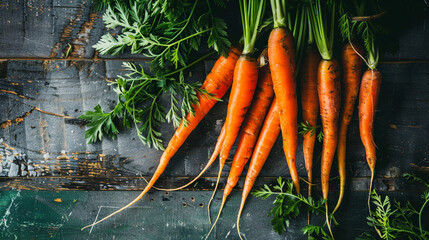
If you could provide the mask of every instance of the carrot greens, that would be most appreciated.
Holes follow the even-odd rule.
[[[79,118],[89,122],[90,123],[86,126],[90,128],[85,132],[85,136],[88,142],[91,143],[101,140],[104,135],[114,138],[119,132],[115,124],[118,119],[122,119],[123,125],[129,128],[134,126],[138,136],[143,143],[150,147],[154,147],[157,149],[164,149],[161,137],[161,132],[157,130],[162,122],[170,122],[177,128],[182,120],[186,122],[185,116],[189,112],[194,113],[192,105],[198,103],[197,93],[204,94],[208,97],[212,97],[208,92],[200,88],[201,82],[186,83],[183,70],[171,72],[159,77],[153,76],[145,72],[142,66],[136,66],[135,64],[124,62],[122,67],[129,72],[123,76],[119,76],[117,80],[111,83],[117,96],[116,106],[109,112],[104,112],[100,105],[95,106],[94,111],[88,111]],[[159,98],[162,94],[166,94],[170,95],[170,102],[168,112],[166,107],[159,102]],[[197,60],[187,66],[188,68],[201,60]],[[182,95],[182,102],[180,103],[178,97]],[[178,73],[178,79],[172,77]]]
[[[138,0],[128,4],[118,1],[113,4],[108,5],[102,17],[107,29],[115,29],[120,26],[121,31],[114,36],[110,33],[106,33],[93,47],[103,55],[107,54],[116,55],[123,52],[129,46],[132,54],[142,54],[151,58],[153,72],[157,75],[163,74],[166,67],[176,69],[187,65],[190,55],[199,48],[203,37],[208,36],[207,41],[207,46],[212,48],[221,53],[225,54],[228,50],[230,43],[226,36],[226,25],[223,19],[218,18],[213,15],[209,2],[195,0],[179,1],[142,0]]]
[[[336,11],[335,9],[337,4],[335,0],[327,1],[317,0],[312,0],[310,10],[310,17],[311,27],[313,30],[313,34],[315,42],[323,59],[328,60],[332,60],[335,28],[334,29],[336,18],[335,20]]]
[[[374,190],[372,191],[371,196],[372,203],[376,208],[367,218],[369,226],[374,227],[379,237],[386,240],[395,239],[419,239],[424,240],[429,239],[429,230],[422,227],[422,214],[426,206],[429,202],[429,183],[414,175],[406,173],[403,176],[412,182],[416,182],[425,185],[426,189],[421,196],[424,202],[418,209],[408,201],[404,204],[395,200],[392,201],[388,196],[382,197]],[[356,239],[377,239],[366,231]]]
[[[161,123],[166,121],[178,127],[182,120],[186,124],[186,114],[193,111],[193,105],[198,103],[198,94],[205,94],[210,97],[205,91],[200,89],[201,83],[188,83],[185,79],[185,71],[194,65],[216,52],[223,55],[227,53],[230,43],[227,38],[226,25],[223,19],[216,17],[213,12],[211,3],[225,8],[224,0],[209,1],[197,0],[174,1],[170,0],[138,0],[134,1],[106,0],[95,0],[95,9],[105,9],[103,18],[106,28],[116,30],[116,34],[106,33],[93,47],[102,54],[118,55],[128,48],[132,54],[142,54],[150,58],[151,66],[150,71],[131,63],[124,63],[123,66],[128,73],[111,83],[118,98],[113,110],[105,113],[99,104],[91,111],[87,112],[79,118],[87,121],[89,129],[84,133],[88,143],[93,143],[101,139],[106,135],[113,138],[119,133],[117,126],[118,119],[122,119],[125,127],[135,127],[139,138],[144,144],[157,149],[164,149],[159,128]],[[207,39],[206,46],[215,50],[196,59],[195,53],[202,44],[203,39]],[[165,94],[169,95],[170,101],[168,105],[159,100]]]
[[[320,199],[316,201],[311,197],[306,197],[301,194],[297,194],[293,193],[293,183],[279,177],[277,180],[277,185],[271,186],[266,185],[258,190],[253,191],[251,194],[264,200],[272,196],[276,197],[273,203],[274,206],[267,216],[272,216],[271,223],[273,227],[273,230],[279,234],[285,232],[290,225],[290,221],[298,217],[302,210],[306,210],[303,213],[310,212],[317,215],[321,213],[325,213],[325,204],[326,200]],[[307,224],[302,230],[303,234],[309,234],[309,239],[317,239],[320,237],[323,239],[330,239],[329,234],[323,229],[325,225],[321,226]]]

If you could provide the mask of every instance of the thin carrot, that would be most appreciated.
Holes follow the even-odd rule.
[[[322,122],[322,130],[324,135],[321,159],[321,177],[322,193],[324,201],[328,199],[329,185],[329,177],[337,145],[338,137],[338,121],[341,104],[340,90],[341,86],[339,77],[340,77],[339,65],[337,60],[333,59],[333,48],[336,18],[335,19],[337,2],[338,1],[311,0],[310,9],[310,18],[311,28],[313,29],[314,39],[322,59],[319,64],[318,71],[318,92],[321,118]],[[334,238],[329,219],[328,201],[325,201],[325,209],[326,223],[331,237]]]
[[[240,12],[243,30],[243,39],[244,45],[243,52],[237,62],[234,72],[234,78],[231,90],[225,123],[226,131],[226,136],[219,156],[220,164],[216,186],[218,185],[221,173],[226,160],[229,156],[230,151],[239,133],[239,130],[245,118],[247,111],[251,104],[254,93],[257,85],[258,75],[258,68],[256,60],[251,56],[254,51],[254,48],[260,25],[265,11],[266,1],[264,0],[239,0]],[[206,236],[206,240],[213,229],[214,225]],[[215,192],[214,191],[211,200],[210,198],[209,205],[214,197]]]
[[[334,58],[333,60],[321,60],[318,71],[318,91],[320,107],[320,111],[322,122],[322,127],[324,136],[323,139],[323,143],[321,159],[321,179],[322,195],[324,200],[328,200],[329,184],[329,177],[337,145],[338,137],[338,122],[341,98],[340,95],[340,77],[339,64]],[[328,215],[328,205],[325,201],[326,215],[326,223],[333,239],[333,236]]]
[[[225,123],[226,135],[221,150],[219,160],[219,169],[215,188],[208,204],[209,220],[211,223],[210,212],[210,206],[216,192],[222,171],[231,149],[235,141],[244,118],[252,100],[256,87],[258,75],[258,69],[256,60],[248,55],[243,55],[238,59],[234,73],[234,78],[228,106],[227,117]]]
[[[274,28],[271,32],[268,41],[268,53],[274,89],[277,99],[279,107],[279,114],[283,140],[283,147],[293,183],[294,183],[298,195],[300,191],[299,182],[299,178],[296,167],[296,154],[298,143],[298,128],[297,117],[298,111],[295,76],[295,56],[294,41],[292,33],[284,22],[285,16],[285,1],[277,1],[271,0],[271,4],[273,9]]]
[[[238,59],[234,73],[234,78],[229,101],[225,126],[226,124],[226,137],[220,153],[220,159],[222,165],[226,160],[239,132],[239,130],[250,105],[256,88],[258,77],[258,67],[255,59],[251,56],[254,50],[256,39],[265,9],[266,2],[261,0],[240,0],[240,11],[242,19],[244,45],[243,52],[239,59]]]
[[[267,112],[270,106],[274,94],[269,66],[265,66],[260,69],[258,84],[252,104],[243,123],[243,126],[240,132],[240,136],[237,149],[233,161],[223,195],[222,203],[216,219],[212,227],[213,230],[220,216],[227,198],[237,183],[245,166],[252,155],[260,130]],[[265,58],[264,54],[265,50],[258,59]]]
[[[169,143],[166,149],[161,157],[160,162],[152,178],[146,187],[134,200],[125,206],[109,215],[94,223],[84,227],[82,230],[95,225],[128,208],[142,198],[152,187],[166,168],[169,161],[178,150],[185,140],[214,105],[217,101],[214,99],[204,96],[198,95],[199,100],[199,104],[193,106],[195,110],[194,116],[190,112],[186,117],[188,123],[185,127],[183,120]],[[205,89],[208,93],[212,94],[217,98],[221,98],[226,92],[231,85],[235,65],[239,56],[241,51],[236,47],[231,47],[229,52],[228,57],[221,56],[217,61],[203,84],[201,88]]]
[[[234,79],[229,101],[226,122],[225,120],[226,130],[226,137],[220,153],[220,160],[224,163],[228,156],[234,142],[236,138],[247,111],[251,103],[256,87],[258,76],[258,70],[256,60],[248,55],[243,55],[238,59],[234,73]]]
[[[371,178],[370,193],[374,177],[375,166],[376,162],[376,147],[373,136],[374,121],[375,113],[377,106],[381,83],[382,79],[381,74],[377,69],[368,69],[363,75],[360,89],[359,100],[359,128],[360,132],[361,140],[365,148],[366,155],[366,159],[371,171]],[[368,197],[368,206],[370,201]]]
[[[242,198],[237,218],[237,230],[241,240],[241,235],[239,225],[241,214],[245,204],[247,198],[269,154],[281,131],[279,115],[278,116],[279,109],[278,100],[277,102],[277,95],[273,100],[270,108],[268,112],[262,128],[250,162],[248,171],[246,177],[242,194]]]
[[[254,99],[244,122],[241,132],[236,153],[235,154],[228,179],[225,189],[224,196],[229,194],[238,181],[244,167],[252,155],[254,148],[256,142],[261,128],[267,112],[269,108],[274,95],[273,87],[269,67],[267,66],[260,69],[260,78]]]
[[[317,123],[318,116],[319,110],[319,102],[317,88],[317,75],[318,65],[320,61],[321,57],[317,50],[314,46],[309,46],[307,49],[302,68],[301,77],[301,97],[302,107],[303,121],[309,124],[313,127],[316,127]],[[316,137],[316,133],[309,131],[304,135],[303,146],[303,150],[305,165],[307,171],[308,179],[308,196],[311,196],[311,189],[313,180],[312,176],[313,156],[314,148]]]
[[[333,211],[332,214],[338,209],[342,201],[344,195],[346,180],[346,149],[347,129],[353,115],[354,108],[358,93],[362,69],[363,59],[359,56],[363,51],[362,47],[358,44],[348,43],[344,45],[342,52],[342,65],[343,73],[341,82],[342,96],[342,105],[340,115],[339,131],[337,151],[338,165],[340,180],[340,192],[336,207]]]
[[[322,127],[324,136],[321,159],[321,181],[323,200],[328,198],[330,170],[333,162],[337,145],[338,137],[338,123],[341,99],[340,96],[340,74],[338,61],[334,60],[321,60],[318,71],[318,91],[320,107],[320,111],[322,122]]]

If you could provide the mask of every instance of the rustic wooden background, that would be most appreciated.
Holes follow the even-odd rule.
[[[143,146],[133,129],[122,129],[116,140],[107,139],[95,144],[86,144],[84,137],[85,125],[78,117],[99,103],[105,110],[114,106],[116,96],[106,82],[123,73],[121,61],[136,61],[148,67],[147,59],[126,53],[116,57],[100,56],[91,48],[105,31],[100,12],[94,14],[90,0],[18,0],[0,2],[0,239],[201,239],[209,230],[206,205],[214,185],[217,166],[213,166],[197,184],[183,191],[169,192],[153,191],[130,209],[95,227],[90,231],[79,231],[82,226],[89,224],[131,201],[147,185],[142,178],[150,178],[163,152]],[[379,154],[376,172],[375,188],[382,193],[398,199],[419,203],[421,188],[404,180],[401,176],[404,171],[423,175],[429,172],[429,24],[429,16],[427,7],[418,13],[417,20],[400,34],[398,50],[393,54],[384,54],[379,68],[384,76],[375,126],[376,141]],[[352,239],[364,231],[372,231],[366,224],[366,201],[370,172],[366,164],[364,151],[359,137],[356,113],[349,129],[348,150],[348,184],[345,199],[337,217],[341,224],[333,229],[339,239]],[[190,137],[173,159],[157,186],[162,187],[179,186],[198,174],[210,156],[225,117],[227,100],[215,106]],[[306,217],[292,222],[290,229],[280,237],[271,228],[268,214],[273,199],[263,200],[251,197],[248,201],[242,220],[241,230],[247,239],[306,239],[299,230],[306,224]],[[235,217],[241,196],[236,190],[232,195],[211,239],[236,239]],[[277,176],[289,176],[280,142],[278,140],[256,184],[274,183]],[[191,71],[188,81],[202,81],[213,65],[214,58],[195,66]],[[331,174],[333,178],[331,200],[335,202],[338,188],[337,172],[334,166]],[[299,148],[297,165],[300,176],[306,176],[302,153]],[[174,131],[171,125],[162,125],[163,139],[168,142]],[[224,169],[221,185],[225,184],[231,160]],[[218,194],[213,205],[213,212],[219,208],[221,194]],[[43,110],[72,117],[66,118],[45,114]],[[67,58],[66,54],[69,44],[73,47]],[[237,191],[243,186],[241,180]],[[317,152],[322,147],[318,143]]]

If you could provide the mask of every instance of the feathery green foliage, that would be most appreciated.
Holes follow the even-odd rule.
[[[211,4],[222,7],[226,7],[225,0],[186,0],[182,1],[166,0],[94,0],[95,8],[99,10],[104,9],[103,20],[108,29],[120,30],[116,34],[106,33],[93,47],[102,54],[118,55],[128,48],[132,54],[142,54],[152,59],[150,73],[132,63],[123,63],[124,68],[129,72],[124,76],[118,76],[117,80],[111,84],[118,96],[117,105],[109,112],[104,112],[99,105],[79,118],[89,121],[88,128],[85,134],[88,143],[94,143],[105,135],[114,138],[118,132],[115,123],[121,118],[125,127],[135,127],[138,136],[145,145],[159,149],[164,149],[159,128],[161,123],[167,121],[177,127],[182,123],[187,124],[186,115],[194,112],[193,105],[198,103],[197,94],[205,94],[209,97],[213,97],[205,91],[199,88],[202,83],[186,83],[184,75],[184,71],[214,53],[209,53],[191,62],[196,57],[191,57],[193,53],[199,49],[203,39],[207,39],[207,46],[222,54],[226,54],[230,44],[227,35],[225,22],[213,14]],[[170,104],[164,104],[158,99],[165,94],[170,95]]]
[[[230,44],[227,38],[226,25],[223,20],[214,16],[211,9],[209,1],[188,0],[184,1],[160,0],[136,0],[129,3],[121,1],[114,1],[108,5],[102,17],[107,29],[112,29],[121,28],[120,32],[114,36],[110,33],[106,33],[93,47],[103,55],[107,54],[116,55],[122,53],[126,48],[130,48],[132,54],[142,54],[148,57],[152,58],[152,71],[159,76],[165,73],[165,68],[172,68],[177,69],[185,66],[188,62],[192,52],[198,50],[204,36],[208,36],[207,45],[222,54],[226,54]],[[217,0],[216,4],[221,5],[223,1]]]
[[[277,180],[277,185],[270,187],[266,185],[258,190],[253,191],[251,194],[264,200],[271,196],[277,196],[273,203],[274,206],[267,216],[272,216],[271,224],[273,225],[273,230],[280,234],[286,231],[290,224],[290,220],[297,218],[301,212],[305,213],[309,212],[314,214],[325,213],[325,203],[326,201],[321,198],[316,202],[311,196],[307,198],[300,194],[298,195],[293,192],[293,183],[289,181],[285,181],[279,176]],[[323,230],[324,226],[308,225],[302,229],[303,234],[309,234],[310,239],[330,239],[329,234]],[[335,219],[333,218],[334,222],[336,223]]]
[[[173,124],[177,128],[182,121],[187,124],[186,116],[188,112],[193,113],[193,104],[198,104],[198,100],[197,93],[212,97],[207,91],[200,89],[201,82],[187,83],[182,69],[177,70],[159,77],[153,76],[145,72],[142,66],[136,66],[134,63],[124,62],[123,67],[128,73],[123,76],[119,76],[117,80],[111,84],[118,97],[117,104],[111,112],[104,112],[98,104],[94,109],[96,111],[89,111],[80,117],[90,123],[86,126],[90,128],[84,133],[89,144],[101,140],[104,135],[114,138],[118,131],[114,122],[120,119],[123,121],[123,125],[129,128],[134,126],[141,141],[149,147],[154,147],[161,150],[164,149],[162,143],[161,134],[158,130],[161,123],[166,121]],[[159,97],[163,94],[170,94],[170,103],[168,107],[163,105],[159,102]],[[180,104],[178,96],[183,97]],[[179,75],[178,80],[173,76],[177,74]],[[188,66],[195,64],[198,60]]]

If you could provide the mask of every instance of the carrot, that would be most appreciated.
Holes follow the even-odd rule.
[[[220,160],[223,164],[229,156],[229,153],[236,138],[247,111],[251,103],[256,87],[258,76],[258,70],[256,60],[248,55],[243,55],[237,60],[236,68],[234,72],[234,78],[227,111],[227,117],[225,122],[226,128],[226,137],[220,153]]]
[[[324,136],[321,159],[321,182],[323,199],[327,200],[329,188],[329,176],[338,141],[338,124],[340,105],[340,74],[338,61],[334,60],[321,60],[318,70],[318,92],[320,107],[320,111],[322,122],[322,127]]]
[[[341,80],[342,98],[342,105],[340,115],[339,131],[337,151],[338,165],[340,180],[340,192],[337,204],[332,214],[338,209],[342,201],[344,194],[346,179],[346,149],[347,129],[353,115],[354,108],[359,89],[363,60],[359,55],[363,52],[362,46],[356,44],[348,43],[344,45],[342,52],[343,76]]]
[[[227,115],[225,123],[225,138],[220,152],[219,163],[219,168],[216,185],[207,207],[209,208],[215,194],[225,162],[229,155],[229,151],[230,151],[238,134],[239,129],[243,121],[252,99],[256,86],[258,74],[258,70],[256,60],[248,55],[243,55],[238,59],[234,73],[234,79],[229,101]],[[209,221],[210,219],[210,209],[209,211]]]
[[[161,157],[160,162],[152,178],[142,192],[131,202],[125,206],[102,219],[83,228],[84,229],[95,225],[107,219],[116,214],[121,212],[135,203],[143,197],[152,187],[166,168],[168,163],[173,156],[184,142],[186,139],[217,101],[214,99],[206,97],[198,94],[199,104],[193,105],[195,112],[193,116],[192,113],[188,113],[186,117],[187,123],[186,127],[183,121],[175,132],[166,149]],[[221,56],[216,62],[210,73],[207,77],[201,88],[206,90],[208,93],[212,94],[217,98],[222,98],[231,85],[235,65],[241,52],[237,47],[231,47],[229,52],[228,57]]]
[[[272,85],[271,75],[268,66],[263,66],[259,72],[259,78],[257,87],[253,101],[245,119],[240,134],[237,150],[235,154],[228,178],[223,195],[222,203],[216,219],[211,229],[213,229],[219,218],[227,198],[237,183],[244,168],[251,156],[266,114],[270,106],[272,98],[274,97],[274,93]],[[264,58],[264,51],[258,59]]]
[[[295,55],[294,40],[291,32],[284,21],[286,15],[284,11],[285,1],[277,1],[271,0],[271,4],[273,10],[274,28],[271,32],[268,41],[268,55],[275,95],[276,95],[279,107],[279,116],[283,139],[283,147],[293,183],[294,183],[298,195],[300,191],[299,182],[299,178],[296,167],[296,154],[298,143],[298,131],[297,114],[298,112],[295,75]]]
[[[302,68],[301,77],[301,91],[302,113],[304,122],[309,124],[313,127],[316,127],[319,110],[319,103],[317,89],[317,73],[318,65],[320,61],[320,55],[317,50],[314,46],[309,46],[306,51],[306,53]],[[313,154],[316,137],[316,133],[309,131],[304,135],[303,146],[303,151],[305,163],[306,170],[307,172],[309,185],[308,186],[308,196],[311,196],[311,188],[313,180],[312,175],[313,158]]]
[[[359,100],[359,127],[361,140],[365,148],[366,155],[366,159],[371,171],[371,183],[369,192],[371,192],[372,185],[374,177],[375,166],[376,162],[376,146],[373,137],[373,132],[375,112],[377,107],[378,100],[382,78],[381,77],[381,73],[376,69],[368,69],[363,75],[360,89]],[[370,201],[368,197],[368,206]]]
[[[244,47],[243,52],[239,59],[238,59],[234,73],[234,78],[229,100],[226,121],[226,137],[220,153],[220,161],[222,165],[226,160],[239,132],[239,130],[250,105],[256,88],[258,76],[258,70],[256,60],[250,55],[253,53],[259,26],[261,24],[266,2],[259,0],[240,0],[240,11],[242,19],[243,31]]]
[[[321,179],[322,195],[324,200],[328,200],[329,184],[329,177],[337,145],[338,137],[338,122],[341,98],[340,95],[340,80],[339,63],[334,59],[332,60],[321,60],[318,71],[318,91],[320,107],[320,111],[322,122],[322,128],[324,136],[323,139],[323,143],[321,159]],[[326,215],[326,219],[327,225],[333,239],[333,237],[328,214],[328,205],[325,201]]]
[[[285,28],[277,28],[271,31],[268,44],[270,64],[274,89],[277,99],[279,107],[279,115],[283,138],[283,146],[292,180],[298,193],[300,192],[299,182],[299,178],[296,167],[296,153],[298,142],[298,135],[297,114],[298,110],[297,106],[296,85],[294,74],[295,61],[292,32]]]
[[[242,239],[239,227],[239,224],[242,211],[247,198],[269,154],[281,130],[280,125],[280,121],[278,113],[279,109],[278,100],[277,102],[277,95],[273,100],[270,108],[268,112],[262,128],[250,162],[248,171],[246,177],[242,194],[242,198],[237,218],[237,230],[241,240]]]
[[[274,95],[273,87],[271,78],[271,74],[268,66],[266,66],[261,68],[259,75],[259,80],[254,99],[245,120],[241,131],[237,149],[233,161],[227,183],[225,187],[224,197],[228,196],[238,181],[244,167],[252,155],[254,147],[267,112],[269,108]]]
[[[238,60],[234,72],[234,78],[231,90],[227,112],[226,122],[225,120],[226,136],[219,156],[220,164],[216,186],[212,196],[209,202],[209,207],[213,198],[219,182],[221,173],[226,160],[229,156],[230,151],[238,135],[240,127],[243,122],[246,115],[247,111],[251,104],[254,93],[257,85],[258,75],[258,69],[256,60],[251,56],[254,51],[255,44],[259,29],[265,10],[266,0],[239,0],[240,12],[242,21],[244,46],[242,54]],[[214,228],[214,224],[206,236],[206,240]]]
[[[319,64],[317,77],[318,85],[318,92],[321,118],[322,122],[322,130],[324,135],[321,159],[321,183],[323,200],[327,200],[329,189],[329,177],[337,145],[338,137],[338,121],[341,104],[340,89],[340,74],[338,61],[333,58],[333,46],[335,33],[336,11],[337,1],[332,1],[316,0],[312,0],[310,6],[310,24],[314,35],[314,39],[322,59]],[[327,226],[332,239],[334,238],[329,219],[328,203],[325,201],[325,214]]]

